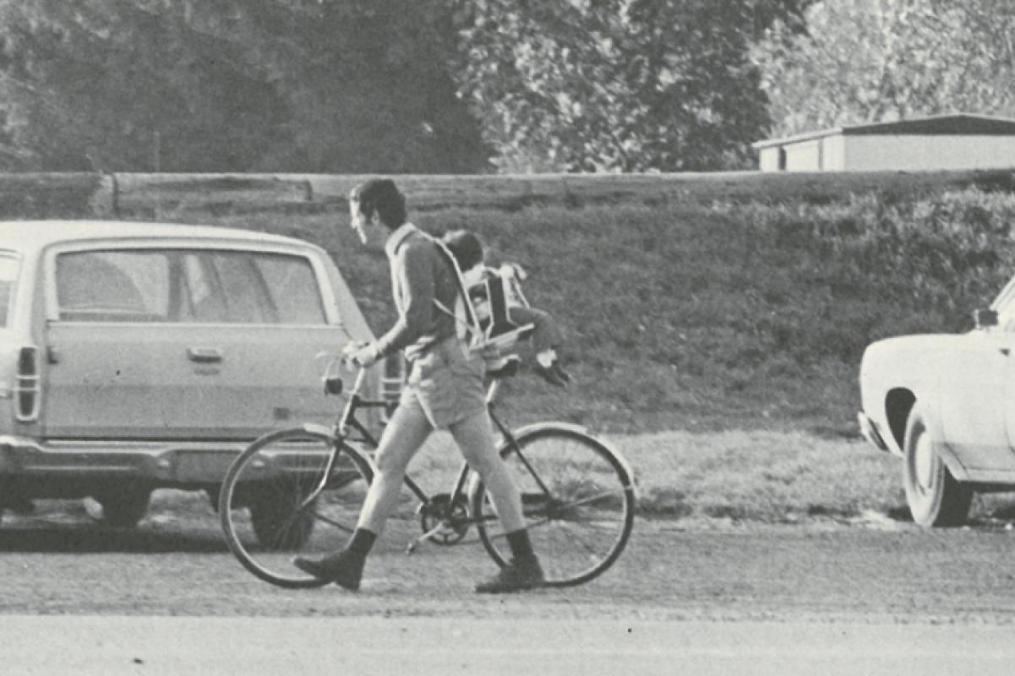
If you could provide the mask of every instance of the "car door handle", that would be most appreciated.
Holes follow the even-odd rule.
[[[998,349],[1002,355],[1007,356],[1010,354],[1010,348],[1006,347],[1002,347]]]
[[[188,347],[187,354],[189,360],[200,363],[210,363],[222,361],[222,354],[220,350],[216,348],[204,347]]]

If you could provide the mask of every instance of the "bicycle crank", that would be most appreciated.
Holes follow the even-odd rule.
[[[416,509],[419,516],[422,534],[407,545],[407,554],[411,554],[421,542],[428,541],[444,546],[456,544],[464,538],[469,528],[467,504],[463,495],[453,502],[448,494],[437,494]]]

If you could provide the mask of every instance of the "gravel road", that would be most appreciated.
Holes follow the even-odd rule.
[[[3,578],[0,634],[9,649],[23,616],[75,616],[35,618],[65,638],[76,635],[93,648],[105,644],[85,629],[112,631],[119,624],[154,627],[143,636],[173,636],[196,623],[222,633],[234,648],[271,625],[294,641],[318,635],[301,624],[317,618],[343,636],[374,636],[355,643],[368,661],[382,637],[403,631],[391,622],[422,622],[436,632],[482,626],[479,637],[466,643],[456,667],[489,650],[505,654],[516,638],[534,654],[578,653],[567,631],[610,633],[625,642],[627,630],[642,626],[648,636],[700,637],[694,641],[668,639],[661,647],[668,660],[641,662],[647,671],[678,661],[727,655],[732,674],[739,663],[756,670],[763,655],[802,660],[800,674],[817,661],[841,659],[847,674],[863,655],[878,657],[885,668],[953,665],[978,660],[979,673],[994,673],[993,666],[1015,664],[1015,649],[988,638],[1010,632],[1015,615],[1015,532],[1000,526],[930,532],[884,520],[846,525],[830,521],[787,526],[770,526],[638,520],[631,544],[616,566],[601,578],[583,587],[490,598],[474,595],[471,584],[493,570],[479,544],[442,548],[431,544],[410,557],[402,551],[410,533],[395,521],[371,559],[362,591],[354,595],[333,587],[309,591],[281,591],[252,577],[226,552],[213,514],[182,520],[155,514],[136,530],[112,531],[91,522],[83,513],[53,513],[7,519],[0,533],[0,574]],[[9,655],[45,652],[55,636],[40,629],[29,634],[29,648]],[[189,616],[188,624],[155,626],[168,616]],[[266,622],[246,631],[233,627],[259,618]],[[514,639],[497,643],[509,624]],[[161,645],[172,653],[176,644],[167,638]],[[487,663],[504,666],[503,655]],[[875,664],[861,673],[880,673]]]

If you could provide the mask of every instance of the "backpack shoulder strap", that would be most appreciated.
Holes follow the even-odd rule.
[[[479,326],[476,313],[464,283],[462,273],[453,254],[444,242],[426,233],[421,234],[432,242],[451,268],[458,290],[458,294],[464,310],[464,317],[459,318],[453,308],[448,308],[435,298],[434,305],[440,310],[454,317],[457,321],[464,322],[465,327],[470,334],[469,338],[471,342],[478,340],[482,337],[483,333]]]

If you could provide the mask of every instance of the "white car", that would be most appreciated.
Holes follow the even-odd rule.
[[[310,421],[332,423],[341,402],[323,397],[319,353],[339,351],[349,340],[371,340],[371,333],[338,269],[322,248],[299,240],[238,229],[168,224],[89,221],[0,222],[0,506],[26,505],[36,498],[94,497],[102,506],[107,522],[130,527],[144,516],[152,489],[163,487],[205,490],[213,497],[230,462],[252,439],[270,429]]]
[[[967,333],[900,336],[875,342],[865,350],[860,370],[862,409],[858,416],[863,434],[871,443],[901,457],[906,498],[915,522],[927,526],[959,525],[966,520],[973,492],[1015,491],[1015,278],[1003,289],[989,309],[975,311],[976,327]]]

